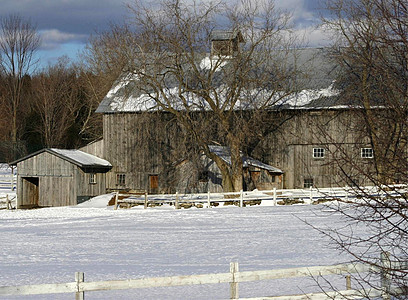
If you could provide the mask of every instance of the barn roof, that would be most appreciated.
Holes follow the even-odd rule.
[[[112,165],[108,161],[95,156],[85,152],[78,150],[59,149],[53,148],[46,148],[30,154],[17,160],[10,163],[11,165],[15,165],[20,162],[40,154],[46,152],[52,154],[73,164],[85,169],[95,168],[100,169],[111,169]]]
[[[264,163],[251,157],[247,156],[242,156],[243,166],[244,168],[251,167],[255,167],[257,168],[266,170],[273,173],[283,174],[284,172],[282,170]],[[231,164],[231,157],[229,148],[224,146],[214,145],[209,145],[209,150],[215,154],[223,160],[229,164]]]
[[[292,109],[333,108],[340,107],[336,96],[338,92],[333,86],[336,70],[336,66],[327,59],[328,56],[325,48],[306,48],[294,50],[292,61],[289,65],[301,69],[302,72],[307,74],[306,79],[297,84],[297,91],[277,102],[271,109]],[[132,112],[155,111],[162,110],[155,101],[148,95],[141,92],[137,85],[139,81],[138,76],[129,71],[123,73],[114,84],[102,101],[96,111],[99,113],[111,113]],[[176,109],[183,109],[183,105],[180,101],[178,96],[180,92],[178,82],[166,82],[168,88],[165,92],[167,97],[172,100]],[[194,94],[183,94],[188,101],[191,110],[198,109],[196,110],[206,109],[206,104],[202,99],[198,99]],[[212,59],[209,55],[203,55],[198,59],[197,66],[204,72],[208,71],[214,63]],[[251,108],[245,102],[235,104],[236,109],[241,110]],[[253,93],[267,98],[268,94],[263,94],[254,89],[253,91],[244,91],[247,93]],[[224,83],[221,77],[218,81],[219,86]],[[263,91],[263,93],[268,93],[268,91]]]

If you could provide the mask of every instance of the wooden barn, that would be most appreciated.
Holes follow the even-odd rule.
[[[17,165],[17,208],[50,207],[75,205],[88,199],[106,192],[106,174],[112,167],[108,161],[79,150],[52,149],[39,150],[10,164]]]
[[[245,154],[254,158],[244,162],[243,175],[244,189],[297,188],[345,186],[350,183],[364,185],[373,172],[373,152],[363,120],[364,112],[350,99],[345,99],[334,85],[337,70],[337,66],[331,62],[325,49],[307,49],[296,50],[296,66],[308,74],[307,79],[296,82],[296,91],[282,103],[277,103],[269,107],[266,112],[265,128],[274,130],[259,131],[259,140],[245,150]],[[129,70],[120,76],[100,104],[96,112],[103,114],[103,141],[97,149],[89,150],[92,154],[103,151],[103,157],[112,163],[112,171],[107,174],[107,188],[111,190],[141,190],[149,193],[221,191],[222,185],[219,170],[204,168],[198,163],[198,150],[172,114],[161,110],[151,98],[139,88],[139,79]],[[214,54],[233,55],[244,40],[238,31],[215,31],[212,35],[211,53],[197,58],[197,64],[203,74],[207,74],[207,63]],[[205,134],[212,135],[207,141],[219,144],[225,143],[215,128]],[[204,117],[207,112],[204,106],[201,111],[193,112]],[[348,164],[339,164],[346,155],[350,158]],[[223,83],[225,78],[221,77],[214,85]],[[169,80],[169,90],[172,90],[174,82]],[[350,174],[350,178],[345,178],[344,173]],[[195,115],[193,119],[200,119]]]

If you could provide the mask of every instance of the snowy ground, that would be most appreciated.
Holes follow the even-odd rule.
[[[331,249],[326,240],[302,221],[306,220],[317,227],[334,226],[342,222],[339,215],[321,214],[322,206],[258,206],[242,208],[231,207],[179,210],[169,207],[143,209],[139,208],[114,210],[96,199],[81,206],[27,210],[0,211],[0,286],[65,282],[72,282],[76,271],[85,272],[85,280],[89,281],[229,272],[229,262],[239,262],[241,271],[260,270],[321,265],[329,265],[346,262],[348,258]],[[229,284],[210,285],[85,293],[88,299],[229,299]],[[279,280],[240,284],[240,297],[295,294],[319,291],[315,281],[310,278],[292,280]],[[73,294],[8,297],[6,299],[73,299]],[[341,279],[341,289],[345,287],[345,280]]]

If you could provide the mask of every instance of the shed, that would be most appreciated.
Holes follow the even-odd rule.
[[[91,197],[106,193],[105,179],[106,173],[113,167],[108,161],[79,150],[71,150],[50,148],[41,150],[19,159],[10,164],[17,165],[17,208],[49,207],[75,205],[87,200]]]

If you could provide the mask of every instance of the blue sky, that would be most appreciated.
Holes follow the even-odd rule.
[[[66,55],[74,59],[86,44],[90,34],[108,29],[110,23],[121,23],[128,15],[126,4],[133,0],[0,0],[1,8],[0,13],[0,17],[6,16],[10,14],[18,14],[23,18],[28,19],[36,25],[42,37],[42,44],[39,54],[41,65],[55,62],[58,57]],[[276,0],[276,6],[292,13],[294,18],[295,23],[298,29],[309,29],[318,22],[318,6],[319,0]],[[325,42],[320,32],[314,32],[311,37],[310,45],[317,46],[324,44]]]

